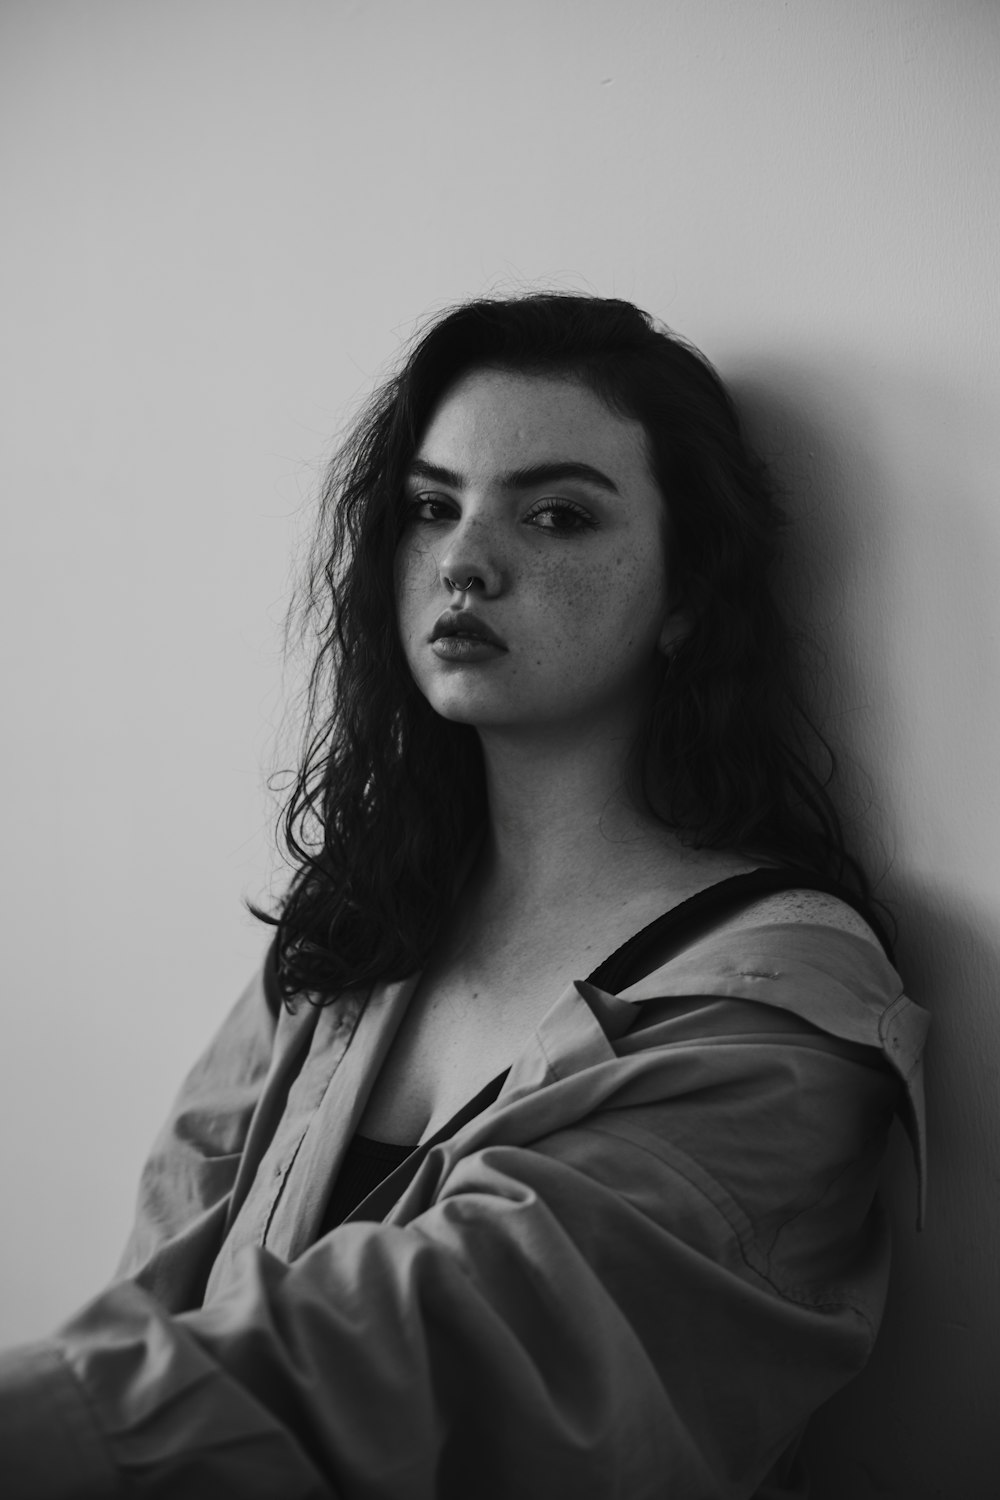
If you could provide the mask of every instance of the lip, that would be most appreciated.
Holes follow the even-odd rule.
[[[507,650],[503,641],[485,622],[467,609],[445,611],[435,622],[430,638],[432,644],[441,641],[451,641],[457,645],[464,641],[471,643],[484,644],[501,651]]]
[[[506,653],[505,649],[483,639],[469,635],[442,635],[431,643],[431,651],[442,661],[460,664],[480,663],[498,659]]]

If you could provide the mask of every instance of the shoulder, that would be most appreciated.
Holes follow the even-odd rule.
[[[713,927],[719,933],[771,926],[794,924],[824,928],[849,934],[870,943],[882,954],[882,945],[865,918],[847,902],[832,894],[806,887],[748,896],[743,906],[737,905]],[[696,879],[696,893],[708,895],[715,886],[723,887],[732,877],[751,876],[768,865],[759,859],[712,850],[698,851],[693,869]]]
[[[801,924],[825,927],[850,934],[868,942],[881,952],[881,944],[869,925],[854,908],[833,895],[809,889],[794,889],[761,897],[753,901],[736,914],[719,925],[719,932],[772,925]]]

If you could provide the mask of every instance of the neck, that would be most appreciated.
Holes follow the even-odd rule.
[[[508,735],[495,731],[480,731],[485,767],[489,817],[488,832],[479,861],[477,885],[492,907],[515,911],[570,900],[583,891],[614,890],[626,869],[636,869],[651,858],[662,860],[668,847],[679,847],[670,832],[652,814],[639,808],[626,785],[631,737],[604,737],[581,730],[567,737]]]

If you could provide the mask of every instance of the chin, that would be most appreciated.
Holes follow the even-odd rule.
[[[522,721],[526,717],[524,705],[513,705],[491,685],[483,682],[461,681],[443,682],[439,679],[418,685],[430,706],[437,715],[449,721],[476,727],[500,726]]]
[[[435,697],[429,697],[430,706],[441,717],[451,722],[477,727],[510,722],[510,715],[502,713],[496,706],[474,701],[468,697],[461,699],[439,695]]]

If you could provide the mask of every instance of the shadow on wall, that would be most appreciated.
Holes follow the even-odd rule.
[[[1000,989],[1000,942],[994,912],[973,912],[941,890],[902,881],[893,893],[905,929],[900,942],[900,962],[910,994],[934,1014],[927,1064],[930,1187],[927,1230],[918,1237],[913,1228],[915,1193],[907,1143],[898,1130],[888,1162],[885,1195],[894,1231],[894,1262],[885,1317],[873,1357],[864,1373],[821,1411],[814,1421],[806,1449],[814,1478],[813,1500],[869,1500],[889,1496],[907,1500],[993,1500],[1000,1488],[1000,1436],[995,1409],[1000,1383],[1000,1324],[997,1262],[1000,1147],[997,1128],[996,1045],[979,1045],[974,1017],[994,1014]]]
[[[975,905],[943,875],[938,882],[907,869],[921,811],[895,792],[890,778],[905,773],[905,734],[919,735],[940,712],[955,714],[953,780],[976,765],[963,759],[967,739],[975,737],[981,706],[963,685],[928,679],[930,697],[909,711],[894,668],[908,625],[891,617],[902,587],[920,586],[892,571],[912,548],[904,530],[922,524],[921,502],[891,503],[900,476],[880,472],[876,455],[891,447],[854,420],[840,441],[807,411],[809,384],[801,371],[781,371],[765,382],[731,381],[752,438],[774,467],[799,533],[788,562],[787,589],[793,613],[802,613],[829,661],[830,695],[818,705],[835,743],[866,770],[847,770],[848,801],[858,809],[858,843],[875,875],[890,866],[881,889],[899,920],[898,962],[910,995],[933,1014],[926,1068],[929,1130],[928,1228],[917,1236],[915,1176],[906,1139],[897,1125],[887,1162],[884,1197],[894,1230],[894,1262],[884,1323],[869,1367],[813,1419],[805,1448],[815,1500],[992,1500],[1000,1491],[1000,1429],[994,1408],[1000,1385],[1000,1279],[996,1270],[1000,1215],[1000,914],[984,900]],[[961,471],[951,474],[946,545],[968,554],[945,577],[996,577],[996,539],[956,509]],[[989,627],[981,616],[995,607],[992,589],[962,614],[967,632]],[[995,833],[995,793],[980,810],[988,831]],[[946,600],[939,595],[930,627],[944,630]],[[924,401],[937,417],[937,452],[941,453],[941,403]],[[935,868],[923,836],[915,862]],[[958,807],[977,797],[975,784],[954,798]],[[963,651],[961,628],[951,633],[950,650]],[[859,824],[867,809],[876,834]],[[917,662],[909,683],[921,679]]]

